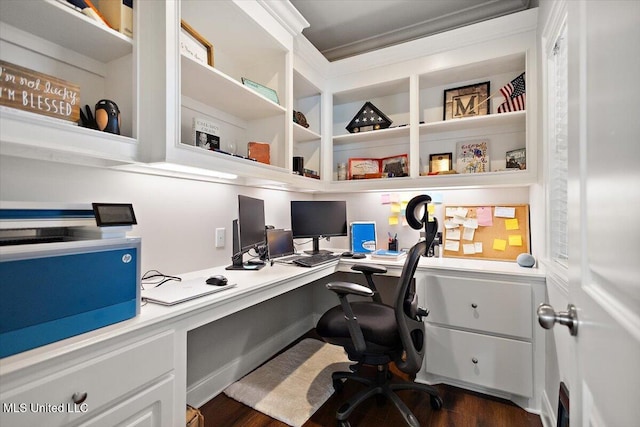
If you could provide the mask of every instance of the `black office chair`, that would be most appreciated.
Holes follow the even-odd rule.
[[[338,427],[350,427],[347,419],[357,406],[371,396],[380,395],[388,397],[396,406],[410,426],[419,427],[418,420],[394,391],[405,389],[423,391],[429,394],[431,407],[436,410],[441,409],[443,402],[435,388],[429,385],[412,382],[390,382],[389,364],[393,361],[402,372],[413,375],[421,368],[425,350],[425,328],[422,318],[429,313],[418,305],[413,279],[420,257],[426,253],[428,246],[427,241],[421,241],[411,248],[407,256],[399,282],[394,306],[385,305],[376,299],[377,292],[365,286],[347,282],[333,282],[326,285],[328,289],[336,292],[341,304],[329,310],[321,317],[315,329],[325,342],[344,347],[350,360],[358,362],[350,367],[353,372],[334,372],[332,376],[334,389],[339,392],[343,386],[343,379],[353,379],[369,387],[352,397],[337,410]],[[363,264],[353,269],[365,273],[368,283],[373,273],[383,273],[387,270],[381,266],[370,266]],[[377,367],[377,374],[375,378],[369,378],[362,375],[361,369],[364,365]],[[348,302],[347,295],[355,295],[372,297],[373,301]]]

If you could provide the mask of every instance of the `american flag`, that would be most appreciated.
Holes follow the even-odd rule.
[[[498,107],[498,113],[524,110],[525,108],[526,95],[525,90],[525,73],[523,73],[502,88],[500,90],[506,101]]]

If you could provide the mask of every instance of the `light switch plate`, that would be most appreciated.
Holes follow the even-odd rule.
[[[220,248],[224,247],[225,243],[225,228],[216,228],[215,241],[215,246],[216,248]]]

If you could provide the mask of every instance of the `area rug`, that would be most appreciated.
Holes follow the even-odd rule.
[[[332,345],[313,339],[307,338],[226,388],[223,392],[230,397],[263,413],[294,427],[301,427],[311,416],[334,392],[331,377],[331,372],[347,370],[350,363],[342,347]]]

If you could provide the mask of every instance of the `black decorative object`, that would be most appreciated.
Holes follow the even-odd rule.
[[[95,119],[98,130],[120,135],[120,112],[116,103],[110,100],[103,100],[98,101],[95,107]]]
[[[392,122],[389,118],[370,102],[367,101],[347,126],[346,128],[350,133],[354,133],[375,130],[384,129],[391,126]]]

